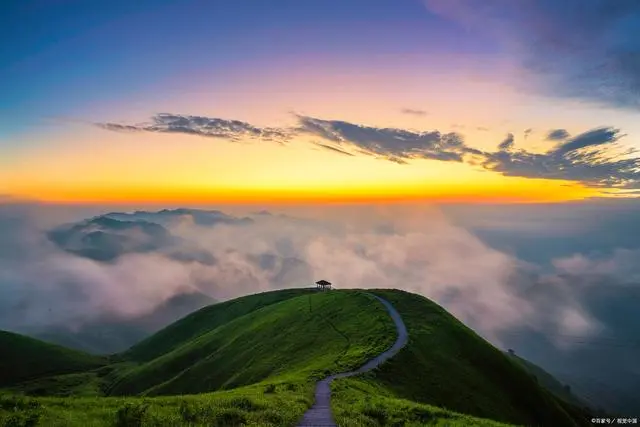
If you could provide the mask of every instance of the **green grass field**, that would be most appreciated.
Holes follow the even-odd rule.
[[[429,426],[471,427],[476,426],[497,427],[509,425],[485,419],[469,416],[433,406],[395,397],[390,391],[376,382],[374,374],[367,374],[357,378],[345,378],[337,381],[333,389],[332,409],[337,423],[341,426],[369,426],[373,427],[382,426]]]
[[[330,373],[356,368],[370,358],[390,346],[394,338],[394,326],[382,305],[374,299],[358,291],[345,292],[315,293],[297,296],[261,307],[243,315],[236,316],[224,323],[216,322],[211,330],[187,341],[155,359],[122,372],[107,392],[111,395],[131,395],[138,394],[157,395],[190,394],[234,388],[259,382],[271,378],[284,378],[304,382]]]
[[[92,397],[62,398],[46,397],[36,398],[11,395],[0,395],[0,426],[23,427],[38,425],[56,427],[112,427],[223,426],[255,425],[281,427],[295,424],[313,400],[311,384],[305,388],[285,383],[274,384],[262,383],[229,391],[186,396],[156,397],[152,398],[136,397]]]
[[[208,306],[201,309],[173,323],[132,347],[120,356],[124,359],[146,362],[163,355],[199,336],[235,319],[265,307],[297,296],[312,295],[314,291],[310,289],[287,289],[250,295]]]
[[[27,356],[20,359],[14,351],[10,358],[0,357],[3,372],[23,372],[4,382],[5,394],[0,397],[0,426],[67,426],[254,425],[293,426],[313,402],[314,381],[331,373],[352,370],[390,346],[396,338],[395,326],[383,305],[364,291],[348,290],[320,293],[304,288],[252,295],[206,307],[182,319],[121,354],[102,359],[11,334],[11,338]],[[390,301],[402,315],[410,334],[408,345],[390,361],[368,375],[333,381],[332,409],[340,426],[399,426],[403,425],[500,426],[500,422],[521,425],[570,426],[583,424],[584,412],[545,391],[521,365],[482,339],[439,306],[425,298],[401,291],[378,290],[373,292]],[[53,354],[57,369],[43,369]]]
[[[2,352],[0,358],[0,387],[4,387],[24,381],[59,374],[87,371],[108,364],[107,358],[95,356],[48,343],[22,335],[4,331],[0,331],[0,348]]]
[[[575,408],[570,408],[542,387],[520,366],[460,322],[438,305],[421,296],[398,290],[380,290],[372,292],[390,301],[402,316],[409,332],[409,343],[400,353],[375,372],[375,382],[397,398],[428,404],[466,414],[513,424],[561,426],[588,425],[588,416]],[[343,379],[336,382],[337,388]]]

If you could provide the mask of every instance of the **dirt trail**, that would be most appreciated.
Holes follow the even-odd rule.
[[[330,401],[331,395],[330,388],[330,384],[333,379],[342,378],[360,374],[372,370],[395,355],[400,349],[406,345],[408,339],[408,335],[406,327],[400,315],[394,307],[386,300],[373,294],[369,294],[379,300],[385,307],[394,321],[398,333],[398,337],[392,347],[372,359],[356,370],[332,375],[318,382],[315,391],[315,403],[304,415],[297,427],[337,427],[333,419],[330,406]]]

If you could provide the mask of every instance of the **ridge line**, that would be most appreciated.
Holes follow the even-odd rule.
[[[369,295],[375,298],[383,304],[394,322],[398,335],[396,340],[392,346],[368,361],[356,370],[330,375],[316,383],[315,396],[315,401],[311,408],[308,409],[297,426],[302,427],[337,427],[333,417],[330,405],[331,394],[330,383],[335,379],[357,375],[374,369],[395,355],[407,344],[408,338],[408,333],[405,325],[400,315],[390,302],[383,298],[368,292],[363,292],[365,295]]]

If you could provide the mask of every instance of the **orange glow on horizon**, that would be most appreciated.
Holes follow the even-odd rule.
[[[599,191],[578,186],[540,180],[527,180],[525,185],[506,185],[493,187],[454,186],[436,188],[427,186],[423,188],[373,189],[356,188],[340,189],[253,189],[249,188],[223,189],[148,187],[130,187],[46,188],[30,188],[15,197],[20,198],[31,199],[46,203],[77,204],[127,204],[134,203],[157,204],[243,204],[266,203],[291,204],[371,203],[426,202],[437,204],[454,203],[542,203],[580,200],[600,195]]]

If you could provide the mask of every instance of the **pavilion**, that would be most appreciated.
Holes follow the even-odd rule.
[[[332,284],[329,282],[325,280],[320,280],[316,282],[317,288],[319,290],[325,291],[326,290],[331,290],[331,288]]]

